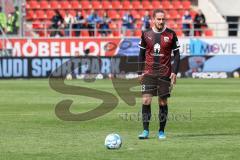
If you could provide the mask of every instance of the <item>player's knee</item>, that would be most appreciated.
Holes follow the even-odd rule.
[[[167,99],[159,99],[159,104],[160,106],[164,106],[167,105]]]
[[[148,96],[143,96],[142,99],[142,104],[146,105],[150,105],[152,100],[152,97]]]

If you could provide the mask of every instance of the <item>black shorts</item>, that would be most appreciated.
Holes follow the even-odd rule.
[[[154,96],[159,96],[161,98],[166,98],[170,97],[171,87],[171,81],[169,77],[163,77],[151,75],[144,75],[142,79],[142,86],[141,88],[142,94],[150,94]]]

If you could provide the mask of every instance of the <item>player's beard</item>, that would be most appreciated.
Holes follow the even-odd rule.
[[[160,32],[163,30],[165,23],[161,23],[159,24],[155,24],[155,27],[159,33]]]

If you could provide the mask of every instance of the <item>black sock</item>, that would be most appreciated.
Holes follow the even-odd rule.
[[[149,105],[142,105],[142,118],[143,126],[144,130],[150,131],[149,130],[149,122],[151,118],[151,106]]]
[[[166,125],[168,112],[168,105],[164,105],[166,106],[159,106],[159,120],[160,126],[159,131],[165,132],[164,131]]]

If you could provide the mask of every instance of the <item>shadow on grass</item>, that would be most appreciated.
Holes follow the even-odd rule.
[[[214,136],[240,136],[240,133],[204,133],[202,134],[189,134],[175,135],[172,137],[182,137],[180,138],[185,137],[187,138],[192,137],[202,137],[211,136],[209,137]]]

